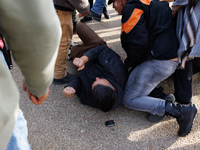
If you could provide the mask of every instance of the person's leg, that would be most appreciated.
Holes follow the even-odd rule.
[[[200,58],[194,58],[192,61],[193,71],[193,75],[199,72],[200,72]]]
[[[79,37],[82,41],[85,46],[100,44],[104,44],[104,45],[106,44],[104,40],[97,35],[88,25],[83,23],[79,23],[77,26],[77,33]]]
[[[93,5],[92,9],[91,10],[97,14],[100,15],[103,13],[103,7],[106,6],[106,0],[96,0],[94,4]]]
[[[27,149],[27,150],[31,149],[27,139],[28,135],[27,123],[25,119],[21,110],[19,109],[18,108],[17,115],[17,120],[14,127],[11,138],[7,147],[6,150],[20,150]],[[0,59],[2,59],[6,65],[7,65],[2,52],[0,50]]]
[[[76,11],[75,9],[72,13],[72,17],[73,27],[73,34],[77,33],[76,32],[76,27],[77,23],[76,18]]]
[[[88,50],[99,45],[107,45],[105,41],[96,34],[87,24],[83,23],[79,23],[77,26],[77,33],[80,39],[82,40],[83,44],[81,45],[76,45],[72,47],[71,52],[72,59],[74,59],[76,57],[81,57],[83,53],[84,53]]]
[[[56,61],[54,72],[54,78],[56,79],[60,79],[66,77],[67,73],[66,70],[67,58],[68,54],[68,50],[70,46],[72,38],[73,32],[72,14],[71,12],[62,11],[60,10],[56,10],[59,18],[60,20],[62,31],[62,35],[59,48],[58,55]]]
[[[192,101],[192,75],[193,77],[192,63],[191,61],[187,61],[185,65],[185,69],[177,69],[174,74],[174,84],[175,92],[174,94],[176,98],[176,102],[183,104],[190,104]]]
[[[15,124],[13,132],[9,143],[6,149],[7,150],[29,150],[31,149],[27,139],[28,135],[27,123],[25,119],[21,110],[19,108],[18,113],[17,120]]]
[[[82,20],[81,18],[81,22],[86,22],[92,20],[101,21],[101,16],[103,12],[103,8],[106,7],[106,0],[96,0],[94,4],[93,5],[93,6],[87,16],[85,16]]]
[[[143,63],[136,67],[131,73],[129,77],[125,88],[123,101],[124,105],[132,109],[142,111],[148,112],[152,114],[156,114],[161,116],[164,115],[165,111],[165,100],[159,99],[160,98],[155,98],[148,96],[151,91],[162,81],[168,77],[174,72],[177,67],[178,62],[163,60],[164,61],[155,60],[151,60]]]
[[[107,5],[103,7],[103,13],[105,18],[108,19],[110,18],[110,16],[107,9]]]
[[[90,10],[93,6],[93,0],[88,0],[90,4]]]

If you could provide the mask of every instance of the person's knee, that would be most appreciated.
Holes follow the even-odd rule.
[[[76,27],[76,30],[78,34],[81,30],[83,30],[83,26],[86,26],[85,23],[79,22]]]
[[[131,100],[126,98],[124,98],[123,101],[123,105],[127,107],[129,107],[129,104]]]

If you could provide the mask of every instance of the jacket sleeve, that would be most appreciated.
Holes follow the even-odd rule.
[[[125,61],[125,65],[129,68],[130,67],[134,67],[138,65],[143,57],[146,55],[147,55],[149,48],[149,40],[148,31],[146,25],[146,19],[143,10],[136,8],[135,8],[133,4],[127,6],[126,7],[123,11],[121,29],[121,38],[122,46],[126,53],[127,53],[127,57]]]
[[[5,38],[9,48],[12,51],[13,57],[15,61],[21,70],[25,78],[30,92],[36,96],[40,97],[46,93],[49,87],[52,82],[56,57],[61,35],[61,30],[59,20],[57,16],[53,5],[53,1],[45,0],[33,0],[35,1],[27,0],[28,1],[20,0],[17,1],[13,0],[9,1],[5,0],[1,0],[1,4],[0,9],[1,11],[0,15],[1,21],[0,26],[0,30]]]
[[[173,5],[172,3],[173,8],[174,6],[187,5],[189,2],[189,0],[174,0]]]
[[[73,6],[76,10],[77,9],[78,12],[82,14],[82,13],[86,13],[90,8],[90,4],[89,4],[88,0],[68,0]]]
[[[100,60],[98,59],[101,53],[102,54],[105,50],[106,49],[109,47],[102,45],[95,47],[89,50],[82,55],[86,55],[89,59],[89,61],[95,60],[98,61]]]
[[[72,81],[67,84],[64,88],[67,87],[73,87],[76,91],[76,93],[80,91],[78,90],[80,90],[82,85],[80,77],[73,79]]]

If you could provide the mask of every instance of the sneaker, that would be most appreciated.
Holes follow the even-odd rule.
[[[101,21],[101,15],[99,15],[91,10],[90,11],[87,15],[88,17],[92,17],[92,19],[97,21]]]
[[[107,10],[107,7],[104,6],[103,11],[104,16],[107,20],[108,18],[109,20],[110,16]]]
[[[92,17],[85,16],[85,17],[80,20],[80,22],[84,23],[85,22],[93,20],[92,19]]]
[[[78,78],[78,75],[71,74],[67,73],[67,76],[63,78],[59,79],[55,79],[54,77],[53,82],[54,85],[64,84],[68,83],[74,79]]]

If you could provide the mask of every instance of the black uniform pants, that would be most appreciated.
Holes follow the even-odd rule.
[[[192,78],[193,74],[194,74],[200,71],[200,58],[196,58],[194,59],[186,62],[186,64],[185,69],[177,69],[174,74],[174,84],[175,92],[174,94],[176,98],[176,101],[182,104],[188,104],[192,103]]]

